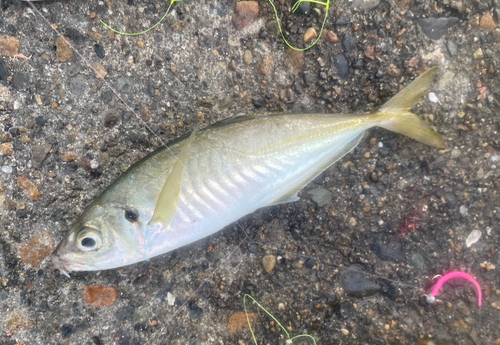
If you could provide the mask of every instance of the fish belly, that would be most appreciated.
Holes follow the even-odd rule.
[[[150,229],[146,235],[148,256],[151,257],[165,253],[210,235],[259,208],[283,202],[291,198],[306,184],[357,145],[367,125],[359,122],[361,117],[338,117],[323,115],[285,115],[266,117],[199,134],[190,152],[189,160],[184,173],[177,213],[167,229]]]

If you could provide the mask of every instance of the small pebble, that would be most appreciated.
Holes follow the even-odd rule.
[[[478,60],[484,59],[483,58],[483,52],[481,48],[478,48],[474,53],[474,55],[473,53],[475,59]]]
[[[326,40],[330,43],[335,43],[339,41],[338,37],[336,33],[332,31],[327,31],[326,36],[325,34]]]
[[[105,56],[105,51],[103,47],[99,44],[95,44],[94,46],[94,50],[97,56],[101,59],[103,59]]]
[[[318,37],[316,30],[312,27],[308,29],[304,35],[304,41],[307,42],[311,40],[312,39],[314,39]]]
[[[273,272],[277,262],[276,257],[272,255],[266,255],[262,260],[263,265],[266,272],[270,274]]]
[[[3,166],[2,168],[2,172],[6,173],[7,174],[11,174],[13,172],[13,168],[10,166]]]
[[[463,217],[467,217],[469,213],[468,214],[468,210],[467,206],[463,205],[461,207],[460,205],[459,211],[461,216]]]
[[[496,28],[497,27],[495,23],[492,15],[488,12],[487,12],[481,17],[480,21],[480,25],[483,29],[488,30],[492,30]]]
[[[250,50],[246,50],[244,54],[244,62],[248,65],[252,63],[253,55],[252,57],[252,52]]]
[[[479,230],[473,230],[469,235],[466,240],[466,245],[469,249],[474,243],[478,242],[482,235],[482,232]]]
[[[63,155],[62,159],[64,162],[68,162],[75,161],[77,158],[78,157],[76,153],[74,152],[67,152]]]
[[[33,200],[38,200],[40,197],[40,193],[38,189],[34,183],[26,177],[24,176],[18,179],[17,186],[21,189],[25,190],[28,197],[32,199]]]
[[[375,50],[374,46],[370,46],[365,49],[364,54],[365,57],[370,60],[374,60],[375,56]]]

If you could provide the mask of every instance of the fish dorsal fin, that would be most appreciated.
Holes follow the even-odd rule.
[[[181,186],[182,175],[188,160],[190,146],[194,140],[197,129],[195,129],[191,134],[184,144],[179,155],[178,155],[171,171],[161,191],[152,217],[149,223],[160,223],[165,229],[171,222],[177,209]]]
[[[305,182],[299,184],[275,200],[270,203],[269,206],[274,205],[290,202],[296,201],[300,199],[297,194],[310,182],[326,169],[344,156],[356,147],[361,141],[365,133],[361,133],[345,145],[343,149],[336,153],[330,160],[310,171],[306,179],[304,179]]]
[[[252,120],[258,117],[264,113],[262,113],[258,112],[253,114],[247,115],[241,115],[233,116],[217,122],[209,127],[212,129],[213,128],[218,128],[225,127],[230,125],[247,121]]]

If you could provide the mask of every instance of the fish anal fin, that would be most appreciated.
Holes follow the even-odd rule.
[[[310,182],[325,170],[347,154],[355,148],[361,141],[364,136],[364,132],[355,137],[343,147],[343,149],[339,151],[332,157],[323,164],[317,167],[313,170],[308,173],[305,177],[301,178],[302,181],[294,188],[270,203],[269,205],[277,205],[283,203],[291,202],[299,200],[298,193]]]
[[[194,140],[197,129],[194,129],[190,136],[185,142],[180,153],[177,157],[172,169],[164,184],[157,201],[153,215],[149,223],[161,223],[162,227],[165,228],[170,224],[177,210],[181,187],[182,175],[188,160],[190,146]]]
[[[300,200],[300,197],[297,195],[300,190],[293,190],[292,193],[288,193],[285,195],[279,198],[269,205],[271,206],[285,203],[289,203],[294,202]]]

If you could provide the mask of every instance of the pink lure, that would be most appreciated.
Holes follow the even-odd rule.
[[[455,272],[451,272],[443,276],[438,280],[431,293],[427,297],[427,301],[431,304],[435,302],[435,298],[443,284],[447,281],[454,278],[463,278],[471,282],[476,287],[478,296],[478,304],[481,308],[482,299],[482,295],[481,288],[479,284],[473,277],[466,273],[457,271]]]

